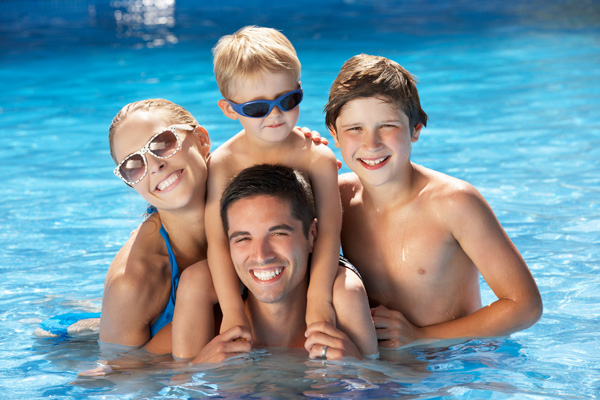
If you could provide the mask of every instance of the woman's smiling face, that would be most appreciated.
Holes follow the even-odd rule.
[[[206,185],[207,171],[206,159],[209,148],[208,136],[203,128],[198,127],[193,131],[188,131],[181,129],[174,129],[181,143],[180,150],[169,158],[160,159],[149,153],[144,154],[147,166],[146,176],[137,183],[132,186],[141,196],[158,209],[176,209],[185,206],[197,192],[200,187],[203,193]],[[155,110],[151,111],[139,110],[127,116],[115,131],[113,146],[113,151],[117,160],[121,160],[143,148],[154,135],[165,130],[174,124],[168,117],[168,113],[161,110]]]

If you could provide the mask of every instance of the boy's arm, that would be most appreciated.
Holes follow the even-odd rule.
[[[314,156],[309,171],[315,202],[318,225],[318,232],[311,260],[311,274],[307,297],[307,309],[306,318],[307,326],[315,322],[324,321],[335,325],[335,314],[332,304],[332,296],[333,284],[337,271],[340,247],[340,237],[342,218],[342,212],[337,177],[337,163],[335,157],[329,148],[313,148]]]
[[[227,236],[223,228],[220,212],[220,197],[226,185],[228,177],[222,166],[213,159],[211,161],[208,182],[208,189],[207,202],[205,210],[205,226],[208,245],[207,253],[209,266],[214,286],[223,315],[220,331],[221,333],[236,325],[249,327],[249,322],[245,314],[243,302],[240,291],[239,280],[230,256]]]
[[[444,214],[456,240],[478,269],[498,300],[467,316],[447,322],[420,328],[413,325],[399,312],[380,307],[373,310],[373,314],[378,333],[378,338],[387,342],[381,345],[388,347],[398,347],[420,340],[503,336],[533,325],[542,314],[542,301],[536,284],[528,268],[520,254],[503,229],[489,206],[476,189],[469,185],[462,190],[456,193],[449,202],[450,207],[444,210]]]

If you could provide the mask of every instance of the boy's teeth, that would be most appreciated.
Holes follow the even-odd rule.
[[[176,181],[181,174],[179,171],[178,173],[174,174],[173,174],[167,179],[159,184],[157,188],[158,188],[158,190],[162,191],[169,187],[170,185]]]
[[[370,166],[374,166],[386,160],[387,158],[387,156],[376,159],[361,159],[362,162]]]
[[[283,268],[277,268],[279,269],[263,270],[252,270],[253,275],[258,279],[264,281],[269,280],[279,275],[283,270]]]

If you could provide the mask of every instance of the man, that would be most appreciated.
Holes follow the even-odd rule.
[[[197,363],[222,361],[228,358],[249,352],[252,346],[251,337],[257,346],[298,347],[305,346],[310,358],[377,357],[377,346],[359,346],[364,337],[374,337],[374,328],[365,291],[357,275],[347,268],[341,267],[336,282],[344,286],[344,290],[337,290],[334,284],[333,303],[337,316],[337,328],[325,322],[319,322],[306,327],[305,316],[308,285],[308,266],[317,234],[317,223],[311,189],[305,179],[291,168],[277,165],[258,165],[244,170],[235,177],[224,192],[221,201],[221,213],[224,229],[227,235],[232,260],[239,278],[249,291],[245,303],[245,310],[250,322],[250,329],[234,326],[213,339],[193,361]],[[349,286],[355,290],[350,301],[335,293],[347,293]],[[356,291],[360,292],[362,296],[356,296]]]

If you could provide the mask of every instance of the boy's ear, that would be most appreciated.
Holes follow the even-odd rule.
[[[238,115],[233,109],[227,100],[223,99],[222,99],[218,101],[218,105],[221,110],[224,114],[224,115],[233,120],[237,120],[239,116]]]
[[[334,143],[335,147],[339,148],[340,146],[338,140],[337,134],[334,128],[330,127],[328,127],[328,130],[332,137],[333,137],[334,141]]]
[[[422,123],[418,123],[414,128],[411,136],[411,140],[413,143],[418,141],[423,125]]]

